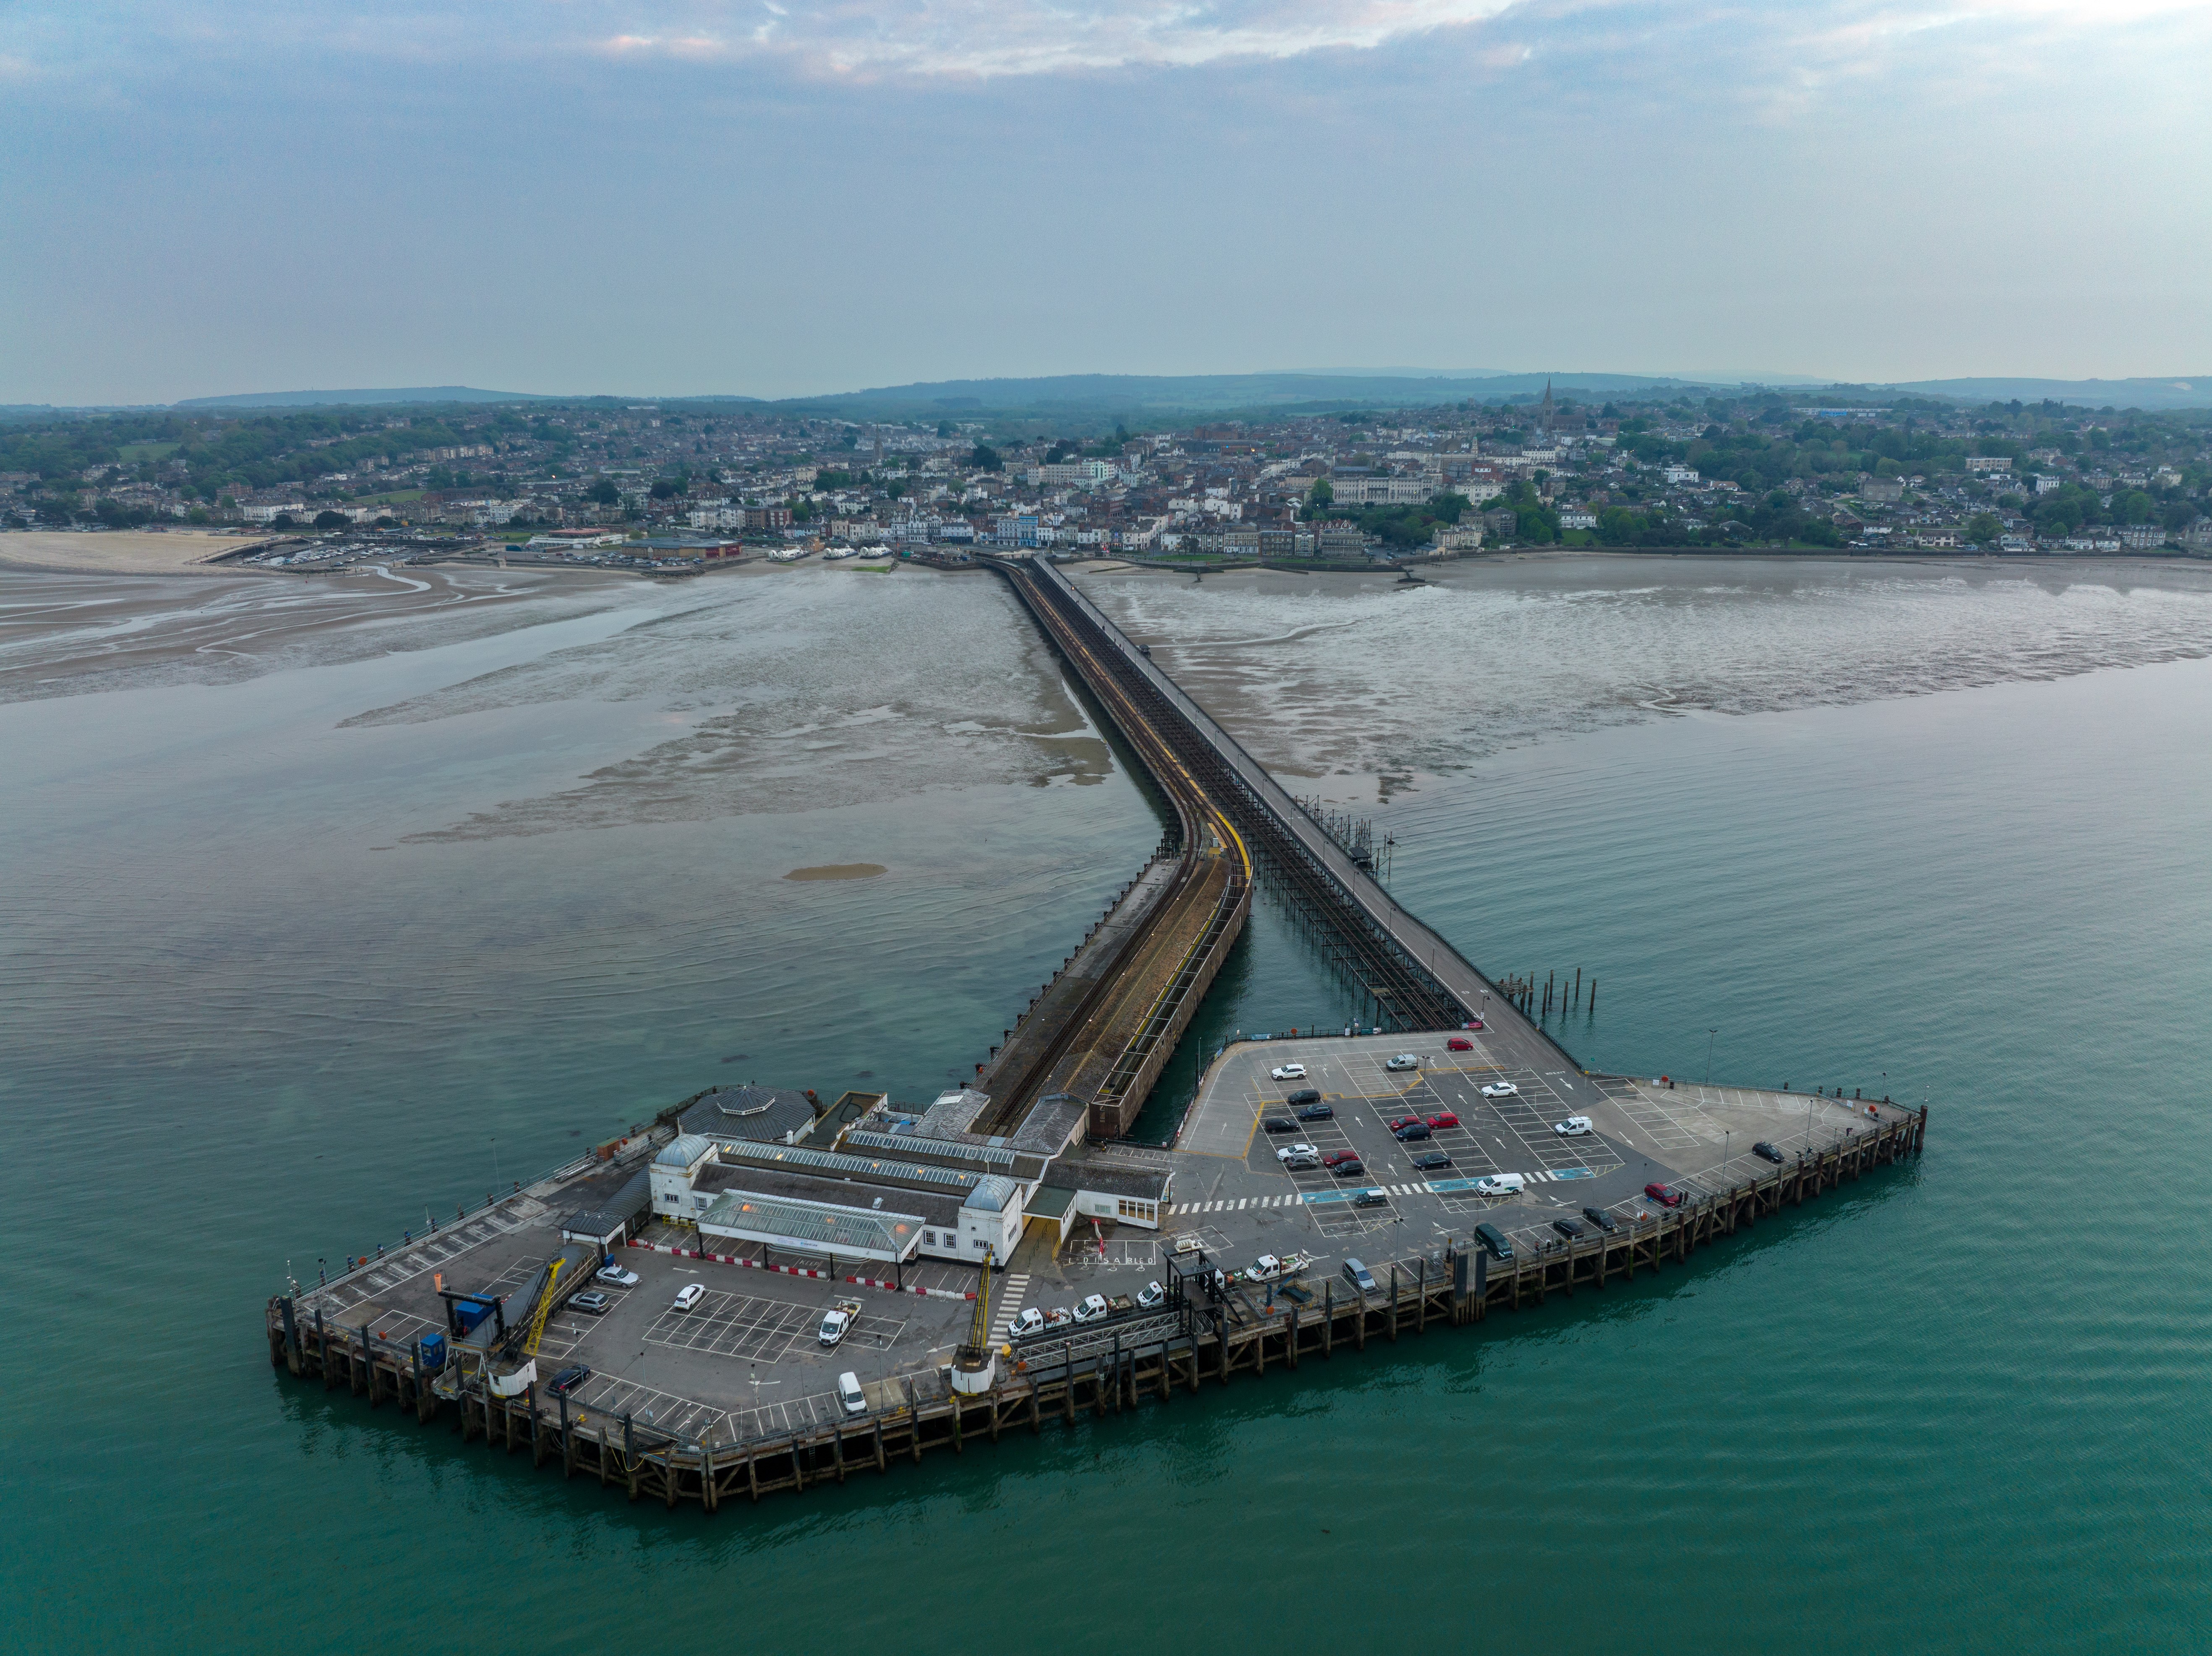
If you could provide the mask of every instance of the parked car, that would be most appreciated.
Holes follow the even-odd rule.
[[[1308,1152],[1285,1156],[1282,1166],[1288,1171],[1304,1171],[1319,1169],[1321,1163],[1318,1156]]]
[[[1426,1124],[1432,1131],[1459,1127],[1460,1124],[1455,1113],[1444,1112],[1426,1117]]]
[[[1510,1240],[1494,1226],[1486,1222],[1475,1226],[1474,1234],[1475,1238],[1492,1255],[1501,1262],[1510,1261],[1514,1256]]]
[[[1289,1146],[1278,1149],[1276,1153],[1279,1161],[1287,1161],[1293,1156],[1317,1156],[1318,1153],[1311,1143],[1296,1143]]]
[[[1395,1135],[1401,1142],[1409,1142],[1426,1140],[1431,1137],[1431,1130],[1425,1123],[1417,1120],[1397,1130]]]
[[[1644,1192],[1646,1197],[1665,1207],[1671,1208],[1680,1204],[1684,1198],[1682,1192],[1659,1183],[1655,1182],[1645,1185]]]
[[[1301,1063],[1288,1063],[1273,1068],[1271,1071],[1272,1078],[1278,1081],[1306,1079],[1307,1067]]]
[[[1042,1331],[1046,1325],[1043,1314],[1034,1307],[1022,1309],[1010,1322],[1007,1330],[1008,1338],[1020,1338]]]
[[[826,1313],[818,1331],[818,1341],[824,1348],[836,1347],[848,1332],[861,1308],[859,1301],[842,1301]]]
[[[1449,1050],[1455,1052],[1470,1052],[1474,1049],[1472,1041],[1460,1036],[1455,1036],[1449,1039],[1447,1045]]]
[[[1073,1314],[1076,1322],[1086,1323],[1103,1318],[1109,1313],[1109,1307],[1103,1295],[1092,1294],[1084,1298],[1074,1308]]]
[[[1261,1254],[1244,1273],[1247,1280],[1256,1282],[1272,1281],[1284,1274],[1283,1262],[1279,1257],[1272,1254]]]
[[[558,1396],[572,1393],[582,1386],[591,1376],[592,1371],[586,1366],[580,1364],[572,1364],[562,1368],[555,1374],[550,1383],[550,1389],[552,1394]]]
[[[1517,1084],[1509,1082],[1502,1081],[1486,1084],[1480,1089],[1481,1095],[1487,1098],[1498,1098],[1516,1096],[1518,1093]]]
[[[1322,1158],[1323,1165],[1334,1168],[1345,1162],[1358,1160],[1358,1152],[1348,1149],[1329,1151]]]
[[[1137,1303],[1140,1307],[1148,1308],[1159,1305],[1166,1299],[1166,1291],[1158,1281],[1151,1281],[1136,1296]]]
[[[1322,1096],[1317,1089],[1308,1088],[1296,1090],[1287,1095],[1284,1101],[1288,1106],[1296,1107],[1318,1103]]]
[[[1297,1119],[1303,1122],[1331,1119],[1334,1114],[1333,1106],[1324,1103],[1312,1103],[1301,1107],[1297,1111]]]
[[[1595,1130],[1590,1118],[1578,1115],[1570,1117],[1554,1125],[1553,1130],[1556,1134],[1569,1137],[1590,1135]]]
[[[1617,1222],[1613,1216],[1607,1210],[1590,1204],[1583,1209],[1583,1216],[1594,1225],[1604,1232],[1612,1233],[1617,1229]]]
[[[1420,1116],[1409,1114],[1387,1119],[1387,1127],[1394,1133],[1407,1126],[1416,1124],[1421,1119]]]
[[[867,1412],[865,1395],[855,1373],[848,1371],[838,1374],[836,1389],[841,1404],[848,1416]]]
[[[679,1289],[673,1300],[672,1309],[681,1312],[687,1312],[697,1306],[704,1298],[706,1290],[703,1285],[695,1283],[684,1286]]]
[[[591,1315],[602,1315],[611,1307],[612,1300],[607,1293],[594,1289],[580,1292],[572,1296],[568,1302],[568,1307]]]
[[[640,1282],[639,1276],[611,1261],[595,1272],[595,1280],[623,1288],[634,1287]]]
[[[1452,1158],[1447,1154],[1439,1151],[1427,1153],[1413,1157],[1411,1164],[1416,1170],[1428,1171],[1449,1168],[1452,1165]]]
[[[1296,1121],[1287,1118],[1264,1118],[1261,1123],[1263,1131],[1269,1133],[1295,1132],[1297,1129]]]
[[[1499,1174],[1479,1178],[1474,1187],[1475,1195],[1487,1197],[1497,1197],[1517,1194],[1525,1188],[1526,1176],[1516,1174]]]
[[[1385,1069],[1390,1071],[1403,1071],[1417,1070],[1419,1066],[1419,1059],[1416,1055],[1410,1053],[1401,1053],[1386,1061]]]
[[[1343,1262],[1340,1269],[1343,1275],[1355,1289],[1363,1294],[1378,1291],[1378,1286],[1373,1276],[1359,1259],[1347,1257]]]
[[[1552,1228],[1571,1240],[1577,1240],[1585,1234],[1583,1226],[1572,1219],[1562,1216],[1551,1221]]]
[[[1387,1204],[1389,1198],[1382,1190],[1370,1187],[1357,1193],[1352,1199],[1352,1205],[1358,1209]]]
[[[1335,1163],[1329,1168],[1334,1175],[1340,1178],[1363,1176],[1364,1171],[1364,1163],[1355,1156]]]
[[[1754,1154],[1769,1162],[1778,1165],[1783,1163],[1786,1159],[1784,1154],[1771,1143],[1760,1140],[1753,1146]]]

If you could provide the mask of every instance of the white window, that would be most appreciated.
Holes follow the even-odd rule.
[[[937,1240],[935,1232],[925,1229],[922,1234],[921,1240],[924,1246],[934,1247]]]

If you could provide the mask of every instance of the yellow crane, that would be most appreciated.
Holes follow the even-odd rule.
[[[534,1356],[538,1351],[548,1316],[554,1301],[556,1282],[566,1261],[565,1258],[556,1258],[549,1268],[546,1280],[532,1320],[523,1350],[524,1356]]]

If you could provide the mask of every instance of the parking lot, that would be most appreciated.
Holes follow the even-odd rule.
[[[1232,1267],[1261,1253],[1316,1254],[1312,1271],[1325,1274],[1352,1253],[1370,1265],[1427,1256],[1447,1239],[1465,1243],[1478,1222],[1494,1225],[1521,1253],[1565,1245],[1555,1220],[1590,1228],[1586,1207],[1627,1225],[1659,1211],[1644,1189],[1653,1183],[1695,1195],[1767,1168],[1752,1146],[1764,1141],[1786,1158],[1811,1143],[1832,1143],[1875,1120],[1868,1104],[1748,1089],[1704,1087],[1516,1066],[1480,1032],[1462,1032],[1467,1051],[1451,1050],[1452,1034],[1279,1040],[1231,1047],[1211,1067],[1175,1151],[1176,1178],[1161,1246],[1183,1236]],[[1069,1291],[1123,1291],[1137,1274],[1073,1261]],[[1305,1144],[1322,1158],[1355,1154],[1363,1171],[1346,1178],[1325,1167],[1286,1168],[1277,1151]],[[1317,1090],[1332,1113],[1324,1120],[1298,1120],[1285,1100],[1303,1089]],[[1502,1173],[1521,1175],[1524,1187],[1505,1197],[1477,1194],[1476,1180]],[[1401,1142],[1393,1124],[1419,1116],[1428,1137]],[[1554,1129],[1574,1116],[1589,1119],[1589,1131],[1565,1135]],[[1405,1052],[1419,1059],[1415,1069],[1391,1071],[1388,1060]],[[1417,1168],[1415,1158],[1442,1155],[1449,1165]],[[1306,1074],[1277,1079],[1272,1071],[1295,1064]],[[1267,1120],[1291,1120],[1294,1131],[1267,1131]],[[1354,1205],[1361,1191],[1380,1194],[1374,1205]]]

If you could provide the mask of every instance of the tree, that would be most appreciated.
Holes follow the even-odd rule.
[[[349,526],[350,520],[343,513],[331,510],[325,510],[318,513],[313,522],[313,527],[319,531],[325,531],[344,529]]]
[[[611,506],[619,502],[621,491],[611,479],[602,478],[586,492],[586,498],[603,506]]]
[[[1966,531],[1968,537],[1975,543],[1984,545],[1996,542],[2002,532],[2002,523],[1995,514],[1985,512],[1972,515],[1966,524]]]
[[[1334,498],[1333,485],[1327,477],[1316,477],[1308,493],[1308,503],[1317,509],[1324,509],[1333,505]]]
[[[974,469],[994,472],[1004,470],[1003,458],[995,450],[987,445],[979,443],[973,448],[967,460],[968,465]]]

